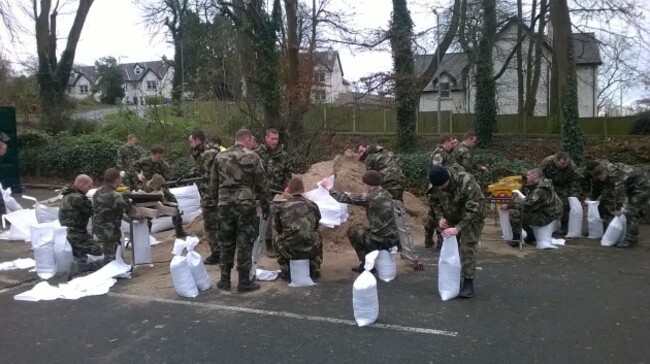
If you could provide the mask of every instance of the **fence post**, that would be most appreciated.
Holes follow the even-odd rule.
[[[418,103],[416,114],[416,135],[419,135],[419,105]]]
[[[386,109],[384,106],[383,113],[383,132],[385,136],[387,132],[387,120],[386,113]]]
[[[453,134],[453,114],[451,113],[448,114],[449,118],[449,134]]]
[[[324,124],[325,130],[328,126],[327,119],[327,105],[325,104],[323,104],[324,117],[323,122],[323,126]]]
[[[607,117],[603,117],[602,120],[603,130],[604,136],[608,136],[608,122]]]
[[[353,103],[352,106],[352,131],[354,135],[356,132],[356,103]]]

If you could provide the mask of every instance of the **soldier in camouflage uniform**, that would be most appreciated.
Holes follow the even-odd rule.
[[[378,145],[370,145],[366,142],[360,142],[357,147],[357,151],[360,155],[360,161],[364,162],[367,170],[374,170],[379,172],[382,177],[382,189],[390,193],[393,199],[402,201],[405,184],[405,178],[403,173],[397,156],[383,147]]]
[[[123,198],[122,194],[116,192],[116,188],[121,184],[119,171],[114,168],[109,168],[104,174],[104,185],[96,191],[93,197],[93,204],[94,208],[93,219],[93,232],[102,246],[105,264],[115,259],[116,250],[122,236],[121,225],[123,215],[133,216],[135,212],[133,207]]]
[[[320,268],[323,257],[323,246],[322,237],[318,229],[321,216],[318,206],[313,202],[302,196],[304,192],[304,186],[301,178],[291,178],[285,191],[290,196],[287,201],[282,203],[275,214],[275,229],[277,233],[275,248],[278,263],[281,269],[280,278],[290,280],[290,260],[310,259],[310,275],[314,281],[320,278]]]
[[[360,263],[358,267],[354,267],[353,271],[360,273],[364,271],[365,255],[375,250],[389,250],[397,245],[399,241],[398,231],[394,214],[394,205],[393,196],[381,186],[382,182],[382,176],[377,170],[369,170],[362,177],[365,193],[357,194],[336,191],[327,179],[321,180],[321,186],[329,191],[330,196],[339,202],[365,207],[368,220],[368,227],[358,224],[353,225],[349,228],[347,233],[352,246],[357,253]]]
[[[554,155],[547,157],[542,161],[539,167],[542,171],[545,177],[552,181],[553,188],[561,200],[563,205],[563,211],[560,230],[560,235],[566,235],[568,226],[568,218],[570,209],[568,197],[579,197],[580,193],[580,174],[576,166],[569,156],[566,152],[559,152]]]
[[[464,134],[462,142],[455,147],[453,154],[453,159],[464,171],[474,175],[480,170],[483,171],[487,171],[487,167],[483,166],[479,166],[475,163],[471,149],[473,149],[477,142],[477,137],[476,133],[472,131],[469,131]]]
[[[122,179],[123,183],[133,191],[137,189],[138,181],[137,176],[138,172],[135,168],[135,163],[144,156],[144,150],[137,145],[137,137],[133,134],[129,134],[127,138],[127,142],[118,148],[117,155],[117,161],[116,166],[119,171],[121,171]]]
[[[86,195],[91,188],[93,184],[92,178],[83,174],[76,177],[73,185],[65,186],[62,191],[62,199],[58,217],[61,225],[67,227],[67,239],[71,245],[74,257],[81,262],[85,262],[86,254],[95,255],[102,255],[102,249],[98,243],[87,230],[89,220],[93,214],[93,206],[91,201]]]
[[[140,183],[145,184],[145,191],[149,192],[146,186],[146,182],[150,180],[154,174],[158,174],[168,181],[173,179],[172,171],[168,164],[164,160],[164,149],[159,145],[154,145],[151,150],[151,156],[146,158],[141,159],[135,163],[135,170],[139,172],[137,176]],[[175,234],[177,238],[182,239],[188,235],[184,230],[182,223],[182,218],[180,212],[171,218],[175,229]],[[166,201],[177,204],[178,202],[175,196],[170,192],[168,188],[164,187],[163,190],[163,194]]]
[[[204,222],[205,238],[210,246],[211,254],[204,261],[205,264],[212,265],[216,265],[220,263],[220,247],[218,243],[217,231],[218,227],[217,212],[217,201],[212,195],[209,184],[211,171],[214,160],[219,151],[218,137],[213,137],[208,144],[204,144],[205,137],[202,132],[195,132],[190,137],[190,144],[192,147],[192,154],[195,160],[195,166],[191,171],[189,177],[202,177],[203,179],[199,184],[199,189],[201,196],[201,205]],[[195,152],[201,150],[200,156]]]
[[[273,195],[279,191],[283,191],[291,177],[291,172],[289,168],[289,156],[282,146],[278,145],[279,141],[279,134],[277,130],[271,128],[266,131],[264,144],[258,147],[255,151],[260,157],[263,166],[266,172],[269,192]],[[265,243],[267,256],[271,258],[275,257],[275,253],[273,249],[272,227],[269,223]]]
[[[457,142],[456,138],[448,134],[443,134],[440,138],[440,145],[437,146],[432,153],[430,159],[430,167],[435,165],[448,168],[457,167],[453,154],[454,148],[454,142]],[[430,207],[425,227],[425,248],[431,248],[434,246],[433,235],[435,233],[437,237],[438,244],[436,248],[440,250],[442,246],[442,237],[438,228],[437,230],[437,221],[435,218],[434,212],[430,205]],[[427,189],[427,195],[431,195],[432,190],[430,183]]]
[[[252,133],[246,129],[240,129],[235,136],[235,145],[222,152],[218,153],[212,166],[210,185],[213,198],[217,199],[218,229],[218,239],[221,246],[221,277],[216,286],[222,290],[230,290],[231,286],[230,278],[232,269],[234,265],[234,256],[236,250],[239,278],[237,293],[243,293],[260,289],[259,285],[251,282],[249,274],[252,267],[252,249],[257,236],[256,225],[256,200],[260,200],[263,215],[268,216],[270,210],[265,171],[258,155],[250,150],[252,143]]]
[[[555,220],[561,217],[563,213],[562,201],[555,191],[551,180],[545,177],[541,168],[536,168],[528,171],[526,175],[526,197],[522,204],[515,202],[507,204],[503,208],[511,210],[510,217],[510,222],[513,229],[513,240],[507,243],[514,247],[518,247],[522,232],[518,227],[523,227],[527,234],[525,242],[531,244],[536,240],[531,226],[540,227],[546,226]]]
[[[650,183],[648,175],[645,171],[639,168],[623,164],[617,163],[600,162],[595,165],[591,164],[587,167],[594,179],[603,184],[600,200],[601,204],[606,206],[604,210],[609,213],[613,211],[614,215],[624,214],[626,218],[626,234],[624,240],[615,246],[625,248],[633,246],[638,243],[639,226],[639,219],[642,211],[647,205],[650,198]],[[602,218],[609,223],[613,217],[607,216]]]
[[[474,296],[473,282],[476,264],[477,244],[482,231],[484,217],[482,211],[483,205],[482,201],[484,197],[476,180],[470,173],[459,171],[453,168],[446,168],[439,166],[432,166],[429,170],[429,181],[434,188],[430,201],[433,210],[443,237],[458,236],[460,247],[460,255],[462,263],[462,273],[463,279],[462,286],[459,296],[465,298],[470,298]]]

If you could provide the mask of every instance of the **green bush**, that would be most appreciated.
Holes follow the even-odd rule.
[[[149,96],[145,97],[145,104],[148,105],[162,105],[163,103],[163,97],[161,96]]]
[[[430,153],[424,152],[416,153],[400,154],[400,164],[406,180],[406,188],[412,190],[425,190],[427,183],[427,170],[429,166]]]
[[[488,167],[488,172],[479,172],[477,176],[476,176],[480,184],[484,186],[491,184],[506,176],[520,175],[526,171],[529,167],[525,160],[519,159],[509,160],[502,154],[496,151],[489,149],[477,149],[474,154],[474,159],[477,164]]]

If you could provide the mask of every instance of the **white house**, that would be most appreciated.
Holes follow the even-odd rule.
[[[123,85],[125,95],[122,101],[123,104],[144,105],[148,96],[159,96],[165,99],[171,98],[172,79],[174,70],[167,61],[154,61],[152,62],[141,62],[122,64],[118,65],[122,69]],[[93,86],[96,85],[98,76],[97,71],[95,66],[84,66],[82,67],[74,67],[71,73],[67,92],[69,96],[78,99],[86,98],[93,93]]]
[[[325,51],[321,52],[314,52],[314,85],[312,89],[312,101],[319,103],[335,103],[341,94],[349,91],[349,82],[344,79],[344,74],[338,51]]]
[[[441,89],[440,110],[458,113],[473,113],[475,99],[474,70],[466,53],[447,53],[443,58],[438,70],[424,90],[419,103],[420,111],[438,111],[438,87]],[[575,50],[578,85],[579,109],[580,117],[597,117],[597,82],[598,66],[602,63],[599,52],[598,43],[593,33],[578,33],[572,35]],[[498,114],[505,115],[517,114],[519,90],[517,80],[516,58],[512,57],[504,72],[496,81],[497,90],[496,95]],[[512,20],[498,33],[493,53],[495,75],[501,69],[517,43],[517,21]],[[534,114],[538,116],[545,116],[549,114],[551,58],[550,46],[547,42],[544,46],[544,55],[542,59],[540,84],[537,90]],[[422,73],[433,59],[433,55],[420,55],[415,58],[416,73]],[[522,49],[524,62],[527,57],[528,43],[524,41]]]

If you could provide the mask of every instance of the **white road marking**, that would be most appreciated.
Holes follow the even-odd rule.
[[[210,309],[262,315],[289,318],[301,320],[322,322],[350,326],[357,326],[356,321],[328,317],[316,316],[299,314],[281,311],[272,311],[245,307],[233,306],[211,303],[194,302],[153,297],[114,293],[109,292],[108,295],[114,297],[126,298],[130,299],[188,306],[200,307]],[[376,323],[368,327],[390,330],[435,335],[454,337],[458,337],[458,332],[405,326]]]

